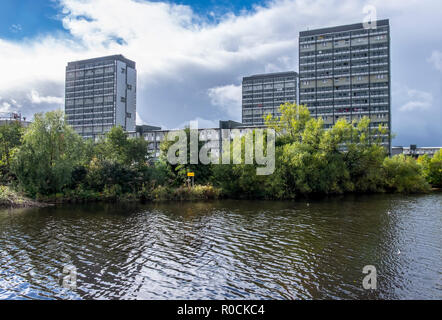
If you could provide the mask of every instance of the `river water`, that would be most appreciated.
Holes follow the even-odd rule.
[[[66,205],[48,208],[5,210],[0,211],[0,299],[442,299],[442,193],[415,196],[391,195],[349,196],[328,199],[287,202],[245,201],[181,202],[146,204],[110,204]],[[375,266],[377,276],[377,290],[363,289],[363,268],[367,265]],[[76,275],[75,287],[68,288],[72,281],[63,281],[63,275]]]

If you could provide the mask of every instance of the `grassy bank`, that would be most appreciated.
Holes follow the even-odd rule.
[[[138,201],[142,202],[155,201],[184,201],[207,200],[212,200],[219,199],[221,195],[221,189],[209,185],[205,186],[201,185],[197,185],[196,187],[190,188],[182,186],[177,188],[161,186],[157,187],[152,190],[141,190],[137,193],[123,193],[120,188],[116,187],[107,189],[103,192],[97,192],[89,190],[75,189],[77,190],[69,190],[64,193],[59,193],[51,195],[37,195],[35,200],[39,203],[50,203],[54,204],[71,203],[104,202],[117,202]]]
[[[153,190],[152,195],[152,200],[155,201],[178,200],[178,201],[193,200],[212,200],[219,199],[221,195],[221,189],[210,186],[198,185],[192,188],[184,187],[172,188],[160,186]]]
[[[36,201],[24,196],[20,193],[15,191],[7,186],[0,186],[0,207],[7,208],[38,207],[46,206],[43,203]]]
[[[141,191],[137,194],[129,193],[121,193],[119,188],[114,188],[110,189],[105,192],[98,192],[87,190],[69,190],[64,193],[60,193],[49,195],[36,195],[35,199],[31,199],[7,186],[0,186],[0,207],[6,208],[35,207],[42,207],[55,204],[80,203],[105,202],[150,202],[173,201],[194,201],[215,200],[223,198],[228,199],[268,200],[294,200],[295,198],[278,199],[264,198],[256,198],[245,195],[237,197],[224,193],[222,189],[208,185],[196,185],[195,187],[189,188],[184,186],[178,187],[173,187],[159,186],[151,190]],[[324,194],[311,194],[309,195],[299,195],[296,198],[324,197]],[[432,189],[419,192],[417,193],[438,192],[442,192],[442,188],[432,188]],[[370,192],[373,193],[395,193],[382,191],[383,192]],[[348,192],[345,194],[350,194],[353,192]]]

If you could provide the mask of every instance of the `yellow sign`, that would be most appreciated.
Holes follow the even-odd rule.
[[[194,177],[195,176],[194,172],[188,172],[187,175],[189,177]]]

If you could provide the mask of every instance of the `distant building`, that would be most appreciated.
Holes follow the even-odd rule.
[[[233,141],[230,130],[223,131],[223,129],[238,129],[241,136],[242,136],[247,132],[256,128],[263,128],[263,126],[254,126],[246,125],[235,121],[229,120],[227,121],[219,121],[219,127],[215,128],[198,129],[199,133],[199,141],[206,141],[210,140],[209,148],[213,155],[218,156],[222,153],[222,139],[228,138]],[[149,142],[148,146],[148,150],[153,160],[157,160],[160,155],[160,145],[165,139],[168,133],[175,131],[182,130],[184,129],[163,130],[159,127],[145,126],[144,130],[137,130],[136,136],[142,136],[145,140]],[[230,136],[226,136],[227,133]]]
[[[279,109],[280,105],[286,102],[296,103],[297,99],[297,83],[298,73],[292,71],[288,72],[272,73],[249,76],[243,78],[242,87],[242,123],[245,125],[264,125],[263,115],[270,114],[274,116],[280,116]]]
[[[418,147],[415,145],[410,145],[410,147],[397,146],[393,147],[392,148],[392,155],[404,154],[404,155],[416,157],[427,154],[429,157],[433,157],[435,153],[442,149],[442,147]]]
[[[319,29],[300,32],[299,39],[299,103],[308,106],[312,116],[323,119],[326,128],[332,127],[340,118],[344,118],[348,121],[358,120],[365,116],[369,117],[371,121],[372,136],[376,135],[376,129],[381,125],[388,129],[388,133],[381,137],[384,145],[390,150],[391,144],[391,83],[390,60],[390,33],[389,20],[376,21],[376,29],[365,29],[362,23]]]
[[[126,132],[136,132],[136,91],[137,75],[135,62],[125,58],[121,55],[114,55],[105,57],[69,62],[66,68],[65,107],[68,124],[72,126],[76,132],[85,138],[95,138],[108,132],[114,126],[122,126]]]
[[[21,124],[24,127],[28,127],[32,122],[26,120],[26,117],[22,117],[21,114],[22,113],[11,112],[13,113],[0,113],[0,125],[3,125],[8,124],[13,122],[17,122]]]

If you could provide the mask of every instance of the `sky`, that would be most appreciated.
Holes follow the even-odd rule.
[[[66,62],[120,53],[137,62],[137,123],[161,126],[165,128],[179,128],[196,119],[201,127],[217,127],[219,120],[241,120],[241,81],[243,76],[267,72],[298,71],[298,32],[310,29],[362,22],[366,15],[363,8],[368,4],[375,8],[378,19],[390,18],[391,36],[392,86],[392,130],[395,135],[392,145],[442,146],[442,18],[442,0],[329,0],[215,1],[179,0],[175,1],[115,0],[1,0],[0,8],[0,112],[20,112],[30,120],[35,113],[64,108],[64,83]]]

